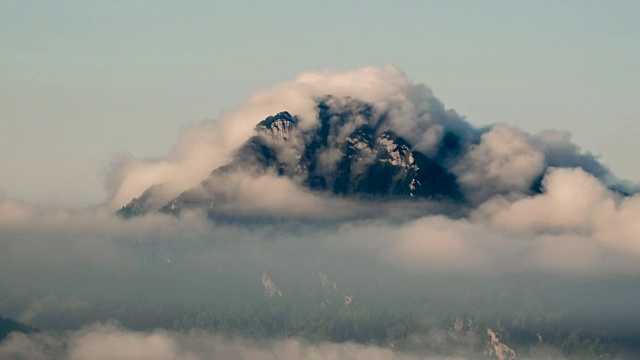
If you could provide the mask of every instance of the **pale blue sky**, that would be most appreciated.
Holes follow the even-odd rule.
[[[621,177],[640,182],[640,169],[635,158],[640,152],[640,16],[640,1],[326,1],[313,3],[301,1],[170,2],[166,1],[5,1],[0,1],[0,185],[10,197],[47,204],[84,205],[103,200],[101,174],[115,153],[126,151],[141,157],[163,156],[171,149],[181,125],[215,117],[241,103],[255,90],[289,79],[304,70],[349,69],[392,62],[406,72],[414,81],[428,84],[445,104],[466,116],[474,124],[504,122],[531,131],[547,128],[568,129],[578,144],[599,155]]]

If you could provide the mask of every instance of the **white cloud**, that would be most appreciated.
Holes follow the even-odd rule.
[[[228,156],[228,151],[224,151],[221,147],[221,134],[217,123],[213,121],[207,121],[199,124],[188,126],[182,129],[177,144],[168,157],[162,159],[144,160],[133,158],[129,155],[121,155],[115,159],[106,177],[106,185],[109,205],[113,208],[121,207],[153,185],[163,184],[163,190],[160,201],[167,201],[189,188],[194,186],[204,179],[216,167],[223,165]],[[151,132],[149,136],[154,136]]]
[[[519,232],[523,231],[574,235],[575,234],[601,242],[605,246],[626,251],[631,251],[640,256],[640,228],[637,218],[640,214],[640,196],[623,197],[608,190],[604,184],[593,176],[578,168],[570,169],[549,169],[543,180],[543,194],[524,198],[511,202],[503,202],[498,206],[499,199],[486,204],[476,212],[480,216],[489,216],[491,222],[501,227]]]
[[[63,359],[76,360],[100,360],[104,359],[125,360],[213,360],[324,360],[343,359],[366,360],[461,360],[467,358],[448,356],[422,356],[406,353],[396,352],[386,348],[349,343],[326,343],[312,344],[296,339],[286,339],[269,342],[227,338],[201,331],[193,331],[189,333],[176,333],[159,330],[148,332],[138,332],[126,330],[112,324],[99,324],[63,334],[39,333],[27,335],[16,332],[0,344],[0,357],[16,359],[45,360]]]
[[[490,131],[482,135],[480,143],[471,147],[463,160],[454,167],[454,171],[458,177],[460,184],[471,199],[477,202],[481,202],[496,194],[512,192],[526,192],[536,178],[543,172],[545,164],[545,158],[543,153],[532,145],[529,136],[524,132],[499,124],[493,126]]]

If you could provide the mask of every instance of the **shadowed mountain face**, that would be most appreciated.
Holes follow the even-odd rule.
[[[256,177],[266,174],[288,177],[303,187],[316,192],[345,197],[372,198],[383,200],[414,199],[423,198],[456,202],[465,200],[454,175],[445,165],[456,157],[463,142],[468,140],[453,132],[447,132],[436,153],[430,156],[414,149],[412,145],[392,131],[385,129],[386,114],[377,115],[371,105],[354,99],[335,100],[331,96],[317,102],[319,126],[309,129],[300,129],[298,117],[287,112],[281,112],[258,123],[252,136],[238,149],[230,163],[212,171],[209,177],[197,186],[184,192],[169,202],[159,206],[154,201],[154,193],[162,190],[162,185],[154,185],[117,212],[124,217],[131,217],[155,210],[175,214],[186,208],[204,208],[213,209],[218,205],[233,200],[229,188],[229,177],[233,174],[242,173]]]

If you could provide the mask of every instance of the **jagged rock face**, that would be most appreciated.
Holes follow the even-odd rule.
[[[443,164],[449,154],[455,154],[458,140],[454,134],[445,134],[451,139],[442,142],[442,147],[433,158],[413,149],[411,144],[385,127],[386,115],[376,114],[371,105],[354,99],[336,99],[328,97],[319,101],[317,106],[319,122],[317,127],[309,129],[300,129],[298,117],[286,112],[281,112],[258,123],[252,136],[238,150],[230,163],[215,170],[198,186],[183,193],[160,208],[160,211],[177,214],[183,208],[213,208],[218,203],[229,200],[227,175],[242,172],[257,176],[268,172],[294,179],[302,186],[312,190],[347,197],[374,197],[384,199],[423,198],[461,200],[462,196],[454,176]],[[118,211],[122,216],[131,217],[152,210],[150,190]]]

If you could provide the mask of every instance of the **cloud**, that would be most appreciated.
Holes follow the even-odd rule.
[[[598,180],[580,169],[553,169],[544,177],[542,194],[526,196],[497,196],[463,218],[440,215],[440,208],[421,207],[412,202],[376,203],[333,199],[304,192],[285,202],[276,201],[280,190],[301,191],[292,180],[270,176],[237,179],[236,184],[247,189],[223,212],[242,214],[238,219],[212,221],[200,212],[185,212],[180,218],[158,214],[123,220],[107,208],[73,211],[41,208],[17,203],[30,214],[18,222],[11,221],[0,223],[0,273],[11,275],[0,278],[0,312],[44,329],[66,329],[115,318],[131,327],[170,326],[192,310],[207,306],[238,310],[260,305],[263,296],[261,276],[265,269],[283,291],[282,301],[305,304],[314,301],[308,294],[321,270],[338,283],[339,290],[353,297],[355,306],[378,309],[396,309],[398,302],[420,310],[426,300],[448,304],[437,310],[459,314],[478,309],[483,314],[490,312],[492,304],[468,305],[464,298],[491,299],[515,286],[515,293],[533,291],[535,298],[560,298],[551,302],[557,310],[579,308],[581,314],[589,314],[592,308],[607,308],[634,318],[638,310],[629,307],[638,297],[626,282],[618,283],[606,279],[631,279],[631,288],[637,288],[640,252],[637,247],[637,217],[640,207],[637,197],[623,197],[611,192]],[[201,341],[166,331],[135,332],[112,326],[95,331],[84,329],[61,337],[50,333],[15,335],[1,344],[0,356],[49,359],[55,354],[72,359],[104,358],[105,352],[118,349],[120,358],[226,358],[280,358],[281,352],[292,358],[346,358],[417,359],[424,357],[357,345],[332,344],[310,345],[298,340],[263,343],[229,342],[207,334]],[[585,282],[591,290],[607,289],[604,295],[584,298],[578,286]],[[569,186],[575,196],[565,198],[561,186]],[[167,304],[183,304],[175,310],[161,310]],[[552,286],[557,281],[565,281],[562,292]],[[280,218],[264,218],[264,214],[280,214]],[[536,279],[530,291],[531,277]]]
[[[322,197],[300,187],[299,184],[288,178],[277,176],[273,174],[267,174],[257,177],[253,177],[240,173],[236,173],[229,176],[228,180],[232,182],[237,187],[233,193],[235,197],[227,205],[223,205],[218,211],[225,214],[232,214],[258,216],[272,216],[280,218],[318,220],[330,218],[337,219],[351,216],[359,210],[357,205],[343,199]]]
[[[327,343],[311,344],[295,339],[288,339],[270,342],[259,342],[241,339],[230,339],[202,331],[193,331],[189,333],[174,333],[161,330],[149,332],[136,332],[124,329],[112,324],[100,324],[64,334],[42,333],[27,335],[16,332],[0,344],[0,356],[16,359],[36,359],[40,360],[56,359],[85,360],[104,359],[137,360],[149,359],[170,360],[184,359],[191,360],[217,359],[224,360],[253,360],[286,359],[296,360],[315,359],[361,359],[384,360],[439,359],[446,360],[463,359],[456,357],[421,357],[398,353],[380,347],[359,345],[350,343],[340,344]]]
[[[370,254],[380,261],[391,264],[397,268],[429,274],[466,273],[504,274],[509,273],[550,273],[562,275],[575,275],[587,277],[599,274],[633,274],[640,270],[637,260],[640,255],[636,248],[619,245],[626,242],[636,245],[633,239],[617,238],[612,242],[608,242],[613,236],[608,234],[582,234],[575,232],[539,232],[533,227],[518,231],[482,221],[462,219],[452,219],[442,216],[427,216],[398,226],[386,223],[368,223],[355,225],[344,225],[336,235],[329,235],[330,243],[337,247],[352,249]],[[635,221],[627,224],[608,223],[606,229],[619,229],[616,233],[637,234]]]
[[[496,195],[470,211],[446,215],[448,210],[442,204],[410,201],[382,202],[329,197],[302,189],[294,180],[269,174],[253,177],[238,173],[229,174],[221,186],[234,186],[233,197],[217,209],[221,219],[232,218],[230,223],[212,221],[201,211],[186,211],[179,217],[156,214],[125,220],[118,217],[107,207],[79,210],[48,209],[11,200],[0,201],[0,244],[4,251],[0,254],[1,268],[4,272],[32,279],[33,270],[48,272],[52,278],[62,279],[71,271],[83,272],[88,266],[103,272],[92,276],[112,277],[127,272],[139,272],[138,265],[147,256],[139,249],[172,248],[180,244],[201,243],[191,251],[188,246],[181,250],[182,261],[218,251],[221,244],[233,242],[236,246],[225,249],[227,255],[238,259],[238,267],[245,263],[243,252],[260,248],[265,255],[290,251],[301,255],[313,250],[320,256],[330,258],[344,251],[388,264],[399,270],[442,273],[453,272],[478,272],[498,274],[512,272],[548,272],[590,275],[596,274],[637,273],[640,255],[639,228],[636,220],[640,213],[639,195],[624,197],[611,191],[597,178],[581,169],[550,168],[542,180],[542,194]],[[192,269],[186,267],[173,274],[188,277]],[[264,238],[277,238],[276,242],[263,244]],[[304,248],[309,243],[314,244],[314,250]],[[357,271],[368,271],[365,266]]]
[[[490,130],[482,135],[479,144],[472,145],[462,160],[453,168],[458,177],[461,185],[477,204],[497,194],[512,192],[526,193],[536,178],[543,172],[545,164],[544,152],[534,147],[529,136],[521,131],[499,124],[493,126]]]
[[[13,333],[0,344],[0,357],[15,359],[46,360],[62,359],[77,360],[94,360],[103,359],[136,360],[156,359],[163,360],[272,360],[327,360],[334,359],[377,360],[468,360],[486,358],[479,354],[469,354],[468,345],[463,338],[457,338],[459,349],[445,349],[449,353],[458,353],[462,355],[439,355],[427,350],[416,352],[398,351],[373,345],[364,345],[352,343],[310,343],[300,339],[290,338],[268,341],[251,340],[240,338],[230,338],[203,331],[195,330],[188,332],[171,332],[163,330],[144,332],[131,331],[112,323],[92,325],[79,330],[62,333],[39,333],[31,334]],[[523,359],[564,359],[560,351],[549,347],[536,347],[531,352],[531,356],[524,356]],[[438,333],[425,334],[425,340],[432,341],[434,346],[438,349],[438,343],[456,334]]]
[[[211,170],[223,164],[229,154],[221,149],[221,135],[218,131],[218,123],[214,121],[205,121],[197,124],[184,127],[181,131],[176,145],[169,155],[165,158],[144,160],[135,158],[129,154],[124,153],[115,157],[105,175],[105,188],[107,192],[107,203],[116,208],[125,204],[153,185],[162,184],[163,190],[160,195],[160,202],[169,200],[181,192],[197,184],[205,178]]]
[[[547,173],[542,182],[543,194],[500,204],[495,204],[501,200],[483,205],[485,209],[478,209],[478,215],[486,211],[492,223],[510,230],[544,233],[578,235],[595,240],[609,247],[640,254],[640,244],[638,240],[640,225],[632,219],[640,214],[640,195],[624,197],[613,192],[592,175],[579,168],[568,169],[552,168]]]
[[[568,131],[552,130],[548,129],[540,132],[532,136],[532,142],[544,151],[547,164],[552,167],[575,167],[580,168],[600,179],[607,179],[610,175],[608,168],[598,161],[598,159],[595,155],[588,152],[584,152],[579,146],[571,141],[571,135]]]

